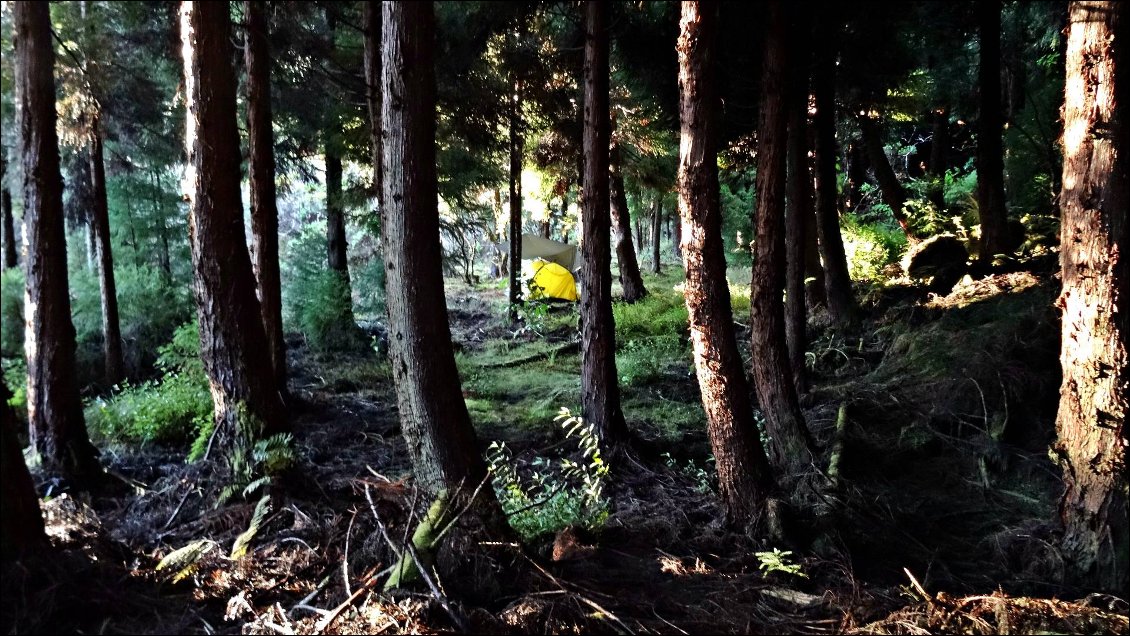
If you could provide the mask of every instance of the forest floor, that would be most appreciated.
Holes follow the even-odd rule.
[[[426,505],[414,495],[388,363],[371,352],[320,354],[291,338],[292,423],[299,460],[256,515],[258,497],[215,509],[216,485],[209,462],[184,463],[185,448],[108,449],[103,461],[132,486],[113,495],[56,494],[44,504],[49,531],[60,552],[41,569],[4,578],[3,627],[7,633],[405,633],[456,632],[561,633],[1127,633],[1126,601],[1065,586],[1052,523],[1061,482],[1049,456],[1059,384],[1055,283],[1047,271],[1007,273],[962,283],[944,298],[907,284],[867,289],[864,325],[845,334],[815,324],[809,363],[814,387],[803,403],[808,422],[825,453],[814,473],[789,482],[787,543],[774,544],[725,527],[709,469],[709,448],[685,333],[645,334],[621,344],[624,410],[644,449],[637,457],[614,461],[603,492],[608,504],[597,522],[533,536],[522,549],[507,540],[477,547],[469,575],[410,591],[380,591],[393,557],[388,544],[408,534]],[[553,420],[561,407],[580,403],[574,309],[557,307],[517,333],[503,322],[503,290],[449,285],[449,307],[465,396],[484,450],[491,441],[506,442],[506,462],[526,480],[543,476],[576,446]],[[190,545],[198,554],[176,581],[155,566],[173,551]],[[676,296],[681,269],[645,281],[657,296]],[[229,558],[234,540],[253,527],[247,555]],[[737,313],[740,340],[748,347],[747,319]],[[840,448],[839,468],[829,475],[828,454]]]

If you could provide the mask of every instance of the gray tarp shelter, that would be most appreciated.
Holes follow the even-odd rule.
[[[571,272],[575,272],[580,266],[577,250],[577,246],[552,240],[529,234],[522,234],[522,260],[541,258],[560,265]]]

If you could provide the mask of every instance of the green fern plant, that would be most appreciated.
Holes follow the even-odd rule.
[[[237,430],[227,457],[231,481],[221,491],[217,499],[217,508],[238,494],[245,499],[272,483],[274,479],[298,461],[294,447],[294,437],[289,433],[278,433],[265,438],[260,438],[263,428],[262,421],[247,410],[246,405],[241,403],[237,415]]]

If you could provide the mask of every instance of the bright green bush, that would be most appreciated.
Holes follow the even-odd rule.
[[[368,344],[359,339],[360,333],[348,318],[352,312],[352,301],[348,282],[339,274],[326,266],[324,224],[315,224],[305,228],[286,243],[281,264],[284,323],[287,329],[301,332],[311,346],[323,350],[344,350],[364,347]]]
[[[23,357],[24,329],[23,309],[24,293],[24,274],[21,268],[17,267],[4,270],[0,275],[0,354],[4,357]]]
[[[852,280],[875,280],[881,277],[883,268],[892,263],[898,262],[907,247],[905,234],[894,221],[862,223],[851,213],[843,216],[841,228],[850,273]]]

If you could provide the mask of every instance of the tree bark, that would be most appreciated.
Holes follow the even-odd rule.
[[[8,401],[11,397],[4,378],[0,375],[0,456],[0,554],[0,562],[8,564],[22,556],[40,550],[48,545],[42,514],[34,485],[23,456],[17,433],[17,419]]]
[[[79,485],[101,473],[96,451],[88,437],[74,372],[76,344],[69,297],[62,198],[63,187],[57,141],[54,76],[54,54],[48,3],[29,2],[12,5],[15,49],[15,84],[19,122],[19,147],[22,164],[26,246],[25,345],[28,370],[27,399],[31,438],[46,473],[58,475]]]
[[[946,108],[937,108],[933,114],[933,129],[928,173],[931,179],[929,187],[929,198],[939,212],[945,212],[944,190],[945,177],[948,166],[948,159],[950,142],[949,131],[949,116]]]
[[[773,465],[783,472],[810,464],[813,460],[812,441],[801,412],[788,358],[782,297],[785,281],[784,195],[787,140],[786,84],[787,62],[787,32],[784,11],[780,0],[771,0],[768,6],[768,31],[762,75],[762,95],[758,134],[754,263],[751,291],[751,348],[754,383],[770,440],[770,454]]]
[[[866,154],[861,147],[861,141],[853,139],[848,145],[846,154],[847,172],[847,182],[844,193],[845,197],[844,210],[853,210],[860,205],[862,198],[862,187],[867,181]]]
[[[1003,161],[1000,64],[1001,6],[999,0],[990,0],[977,3],[980,40],[979,93],[980,106],[976,160],[977,172],[977,198],[981,229],[981,236],[978,260],[990,263],[995,255],[1008,252],[1008,234]]]
[[[581,300],[582,342],[582,393],[583,417],[594,426],[605,446],[612,450],[628,441],[629,434],[621,408],[615,357],[615,339],[611,292],[609,148],[611,128],[609,114],[609,43],[607,27],[607,5],[599,1],[585,4],[584,113],[583,141],[582,244],[582,287]]]
[[[652,216],[652,230],[651,235],[652,247],[652,272],[656,274],[661,274],[660,249],[660,236],[663,218],[662,201],[662,193],[659,193],[656,199]]]
[[[459,486],[471,490],[486,478],[487,473],[463,398],[454,357],[443,286],[439,231],[435,134],[436,92],[433,56],[435,24],[433,4],[418,2],[384,2],[382,41],[382,123],[384,138],[382,161],[383,178],[382,240],[386,261],[390,356],[398,399],[400,419],[417,480],[425,490],[434,493]]]
[[[793,382],[798,395],[808,391],[805,357],[807,343],[805,278],[806,274],[806,222],[814,213],[808,153],[808,133],[807,129],[808,95],[807,33],[802,32],[808,27],[793,20],[797,27],[794,31],[790,47],[792,76],[788,93],[788,142],[787,154],[788,168],[786,180],[787,202],[785,213],[785,331]]]
[[[685,290],[696,372],[707,421],[707,429],[716,463],[720,493],[730,520],[749,523],[761,514],[766,496],[773,487],[773,479],[753,416],[749,387],[734,331],[724,252],[717,168],[718,111],[719,107],[714,71],[718,23],[718,4],[713,2],[683,2],[678,43],[681,135],[678,181],[678,206],[685,239],[682,249],[686,277]]]
[[[2,225],[0,229],[3,233],[2,262],[3,269],[15,268],[18,264],[18,260],[15,236],[11,194],[6,176],[7,162],[5,158],[0,158],[0,211],[2,211]]]
[[[891,209],[895,219],[907,237],[908,241],[913,242],[917,239],[910,229],[904,209],[906,198],[905,193],[897,177],[883,148],[882,137],[878,122],[874,119],[866,115],[861,115],[858,119],[865,148],[879,185],[883,200]]]
[[[364,61],[366,77],[367,103],[370,120],[370,140],[371,158],[374,175],[374,194],[379,212],[382,206],[381,199],[383,195],[382,178],[382,151],[381,112],[382,108],[381,77],[382,62],[380,49],[382,25],[382,12],[379,4],[368,2],[363,4],[363,16],[365,32],[364,47]]]
[[[621,154],[619,143],[613,138],[609,154],[610,173],[609,177],[610,199],[610,209],[614,244],[619,266],[619,278],[623,291],[623,300],[631,304],[643,298],[648,294],[642,278],[632,237],[632,230],[621,167]]]
[[[250,213],[252,234],[251,253],[263,323],[277,390],[283,397],[287,395],[287,371],[286,348],[282,324],[282,311],[274,148],[270,88],[270,72],[271,64],[265,3],[261,0],[245,0],[245,13],[248,25],[245,58],[248,80],[248,113]]]
[[[99,115],[95,115],[91,125],[90,138],[91,143],[89,156],[93,204],[90,226],[94,241],[96,264],[100,287],[100,299],[102,319],[104,366],[106,384],[113,386],[121,382],[125,376],[118,306],[114,273],[109,222],[102,134]]]
[[[517,305],[521,302],[522,292],[521,278],[522,274],[521,262],[522,254],[521,244],[522,232],[522,198],[521,175],[523,167],[524,140],[522,134],[521,105],[521,82],[515,78],[511,82],[514,91],[510,98],[509,146],[510,158],[509,187],[509,260],[510,264],[509,281],[509,317],[512,324],[518,322]]]
[[[856,307],[840,227],[837,199],[835,117],[835,79],[836,51],[827,28],[823,28],[818,34],[812,81],[812,88],[816,111],[814,116],[816,176],[816,215],[819,252],[822,260],[828,309],[834,321],[842,325],[855,322]]]
[[[1065,491],[1059,505],[1064,531],[1061,548],[1080,584],[1126,595],[1130,557],[1130,525],[1127,517],[1126,420],[1130,410],[1130,356],[1126,344],[1130,331],[1130,260],[1130,228],[1127,217],[1130,194],[1130,123],[1126,114],[1130,89],[1125,73],[1130,63],[1130,46],[1119,34],[1127,28],[1128,10],[1124,3],[1081,1],[1069,3],[1064,120],[1064,164],[1061,199],[1062,292],[1056,304],[1062,309],[1062,357],[1063,381],[1056,425],[1058,437],[1054,450],[1064,471]]]
[[[256,282],[246,243],[240,192],[240,146],[237,125],[236,95],[228,2],[182,2],[180,11],[187,104],[186,148],[189,161],[186,196],[190,204],[189,233],[194,273],[193,288],[199,322],[202,360],[211,385],[217,430],[225,441],[240,433],[239,421],[245,414],[260,420],[263,435],[285,430],[287,425],[270,358],[259,301],[256,297]]]

